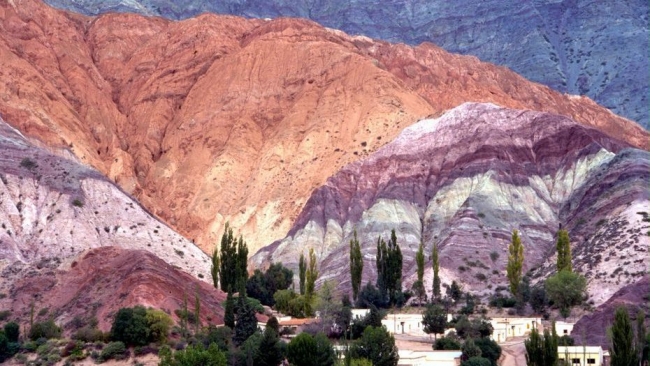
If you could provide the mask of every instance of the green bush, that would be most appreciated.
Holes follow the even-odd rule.
[[[481,338],[474,340],[475,345],[481,349],[481,357],[489,360],[491,366],[497,366],[497,361],[501,355],[501,347],[494,341],[486,337],[485,338]]]
[[[9,318],[10,314],[11,316],[11,311],[9,310],[2,310],[4,311],[0,311],[0,321],[4,321]]]
[[[9,342],[18,342],[19,337],[20,333],[20,328],[18,324],[14,322],[10,322],[4,325],[4,333],[6,336]]]
[[[47,339],[58,338],[60,337],[62,332],[61,328],[56,325],[53,320],[49,320],[44,322],[40,322],[34,323],[30,330],[29,335],[30,340],[37,340],[41,338]]]
[[[434,345],[433,348],[435,350],[459,350],[461,349],[461,345],[459,341],[453,338],[449,337],[441,337],[436,340]]]
[[[133,308],[121,308],[116,315],[111,328],[110,336],[111,340],[122,342],[126,345],[131,346],[141,346],[149,343],[151,334],[146,317],[146,309],[140,305]]]
[[[483,357],[472,357],[468,359],[468,360],[461,363],[461,366],[489,366],[491,365],[490,360],[487,359]]]
[[[96,341],[104,342],[109,338],[109,334],[106,334],[100,330],[89,326],[84,326],[76,331],[72,336],[72,339],[87,342],[98,342]]]
[[[159,366],[191,366],[195,365],[218,366],[226,366],[226,357],[224,353],[220,351],[217,345],[211,343],[210,348],[206,349],[200,344],[194,346],[190,346],[183,350],[172,353],[171,349],[165,345],[159,352],[160,361]]]
[[[128,358],[127,348],[123,342],[118,341],[116,342],[111,342],[104,347],[101,352],[99,356],[99,360],[103,362],[110,359],[121,360]]]

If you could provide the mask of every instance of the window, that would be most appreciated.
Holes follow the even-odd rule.
[[[595,364],[596,362],[597,361],[593,358],[588,358],[587,360],[587,364]]]
[[[573,358],[572,360],[572,364],[580,364],[581,362],[580,358]]]
[[[568,331],[569,330],[565,329],[563,330],[563,334],[568,335]]]

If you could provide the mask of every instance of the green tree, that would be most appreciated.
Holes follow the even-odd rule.
[[[569,235],[566,230],[563,229],[558,231],[556,247],[557,251],[557,272],[565,271],[572,272],[572,260]]]
[[[548,303],[548,301],[545,289],[541,286],[537,286],[532,289],[530,298],[529,302],[533,310],[536,314],[540,314],[544,312]]]
[[[398,296],[402,290],[401,284],[402,280],[402,255],[397,240],[394,228],[391,232],[391,240],[387,243],[380,237],[378,238],[376,263],[378,276],[377,281],[377,286],[383,298],[388,300],[387,302],[391,304],[395,304]]]
[[[442,337],[437,339],[434,343],[433,348],[435,350],[459,350],[461,349],[461,345],[459,341],[454,337]]]
[[[490,360],[486,358],[482,357],[472,357],[461,363],[461,366],[490,366],[491,364]]]
[[[241,235],[239,239],[235,239],[232,228],[226,223],[220,246],[220,263],[219,274],[220,284],[222,291],[226,292],[230,289],[238,289],[243,285],[245,288],[248,275],[247,268],[248,250],[247,246]]]
[[[317,269],[316,256],[313,248],[310,248],[309,255],[309,264],[306,273],[305,296],[310,302],[314,294],[315,288],[315,283],[319,273]]]
[[[253,308],[247,300],[245,291],[242,286],[239,292],[237,303],[237,320],[234,328],[233,343],[237,346],[242,344],[252,335],[257,331],[257,319]]]
[[[167,337],[170,329],[173,324],[173,322],[169,315],[164,312],[160,310],[152,309],[147,309],[145,314],[145,318],[149,329],[149,339],[154,342],[160,343],[161,344],[167,341]]]
[[[358,239],[356,230],[355,229],[353,239],[350,240],[350,260],[351,282],[353,294],[353,298],[356,302],[358,295],[361,286],[363,267],[363,258],[361,252],[360,244]]]
[[[235,303],[232,291],[229,290],[228,293],[224,308],[224,324],[228,327],[232,329],[235,327],[235,313],[234,311],[235,307]]]
[[[626,308],[622,307],[618,307],[615,312],[614,321],[610,329],[611,335],[611,344],[610,348],[611,362],[611,366],[636,366],[638,363],[637,353],[635,346],[634,331]]]
[[[637,337],[636,338],[637,343],[636,344],[636,349],[638,354],[638,358],[640,361],[641,366],[643,365],[643,361],[648,357],[644,358],[644,353],[646,337],[645,322],[645,313],[640,308],[637,313],[636,322]]]
[[[570,315],[571,308],[582,303],[586,286],[586,279],[580,275],[566,270],[558,273],[550,277],[546,281],[545,286],[546,292],[548,296],[560,310],[561,314],[566,318]]]
[[[514,297],[518,299],[520,296],[519,287],[521,283],[524,258],[523,250],[523,246],[517,230],[513,230],[512,235],[511,242],[509,246],[509,256],[507,266],[507,275],[510,285],[510,290]]]
[[[364,358],[370,360],[373,366],[393,366],[397,365],[399,359],[398,350],[396,346],[394,337],[383,327],[374,327],[368,326],[364,331],[362,337],[353,345],[351,350],[352,358]]]
[[[433,278],[433,297],[436,301],[440,300],[441,294],[441,283],[439,275],[439,256],[438,247],[437,243],[434,243],[432,254]]]
[[[479,338],[474,341],[476,346],[481,349],[481,357],[489,360],[491,366],[497,366],[497,362],[501,355],[501,347],[494,341],[487,337],[482,337],[484,338]]]
[[[299,289],[300,295],[304,295],[305,293],[305,288],[306,274],[307,264],[306,259],[304,255],[304,253],[301,253],[299,261]]]
[[[424,327],[424,332],[428,334],[434,334],[434,337],[437,341],[437,334],[443,334],[447,326],[447,316],[445,310],[440,306],[431,304],[427,306],[426,310],[423,315],[422,323]]]
[[[255,361],[255,366],[279,366],[284,357],[279,337],[279,323],[275,317],[271,317],[268,321],[261,341],[259,347],[259,351],[258,353],[261,357]]]
[[[263,304],[269,306],[275,306],[274,294],[279,290],[283,290],[289,288],[293,282],[293,271],[285,267],[280,263],[273,264],[263,273],[258,269],[256,269],[253,275],[248,280],[246,286],[247,296],[257,299]]]
[[[8,342],[17,343],[20,335],[20,329],[19,325],[15,322],[12,321],[5,324],[3,330],[4,328],[4,333],[7,338]]]
[[[275,305],[275,310],[288,315],[290,302],[298,296],[291,288],[286,290],[280,290],[276,291],[274,295],[273,294]]]
[[[559,338],[556,332],[555,325],[553,322],[551,333],[547,328],[542,336],[536,328],[532,329],[528,339],[524,341],[526,352],[527,365],[532,366],[556,366],[558,361],[558,356],[557,349],[559,342]]]
[[[137,306],[133,308],[122,308],[118,310],[112,325],[110,333],[110,337],[112,341],[121,342],[128,346],[142,346],[148,344],[150,339],[150,331],[146,316],[147,315],[145,307]]]
[[[215,244],[215,246],[212,253],[211,260],[211,275],[213,283],[214,288],[219,288],[219,274],[220,266],[219,249]]]
[[[422,304],[423,300],[426,301],[427,296],[425,291],[423,279],[424,273],[424,262],[425,258],[424,253],[423,243],[421,242],[416,253],[416,261],[417,271],[416,269],[417,276],[417,280],[413,283],[412,288],[414,292],[418,299],[419,304]]]
[[[454,279],[451,284],[447,289],[447,296],[448,296],[455,302],[457,302],[461,299],[463,292],[461,287]]]
[[[465,361],[473,357],[479,357],[483,354],[482,353],[481,349],[475,344],[473,339],[472,338],[468,338],[463,344],[461,348],[462,353],[462,357]]]
[[[321,334],[314,337],[307,333],[303,332],[291,340],[287,347],[287,358],[292,366],[330,366],[334,365],[335,359],[335,353],[327,337]]]

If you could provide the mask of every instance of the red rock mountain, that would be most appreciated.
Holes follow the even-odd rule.
[[[210,249],[226,220],[242,230],[252,250],[285,236],[313,190],[343,166],[377,150],[407,126],[426,116],[437,115],[466,101],[489,102],[511,108],[534,109],[568,116],[583,125],[595,127],[619,140],[638,147],[648,147],[648,134],[634,123],[614,115],[588,99],[563,95],[528,81],[510,71],[466,56],[452,55],[431,44],[410,47],[351,36],[299,19],[251,20],[227,16],[205,15],[179,22],[127,14],[110,14],[94,18],[54,10],[36,0],[11,0],[0,3],[0,113],[8,123],[51,147],[67,147],[82,161],[92,165],[137,198],[146,208],[205,249]]]

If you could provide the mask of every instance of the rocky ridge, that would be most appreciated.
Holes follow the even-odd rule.
[[[307,18],[329,27],[394,42],[413,44],[432,42],[451,52],[474,55],[483,60],[508,67],[533,81],[547,85],[558,91],[588,96],[615,112],[638,122],[646,128],[650,127],[650,118],[648,114],[649,66],[648,22],[649,6],[647,1],[613,2],[529,0],[525,1],[511,1],[491,0],[478,3],[469,1],[406,1],[389,3],[372,0],[355,1],[295,2],[283,0],[259,1],[223,1],[185,0],[181,1],[141,0],[134,1],[114,0],[46,0],[52,5],[90,15],[116,11],[162,16],[173,19],[184,19],[206,12],[211,12],[257,18],[296,17]]]
[[[469,57],[450,54],[428,43],[413,48],[349,35],[296,19],[252,20],[207,14],[180,22],[128,14],[111,14],[93,18],[55,10],[35,0],[16,0],[0,4],[0,56],[5,62],[0,73],[0,112],[8,123],[49,146],[69,148],[81,161],[92,165],[138,199],[146,208],[206,250],[211,250],[227,220],[240,229],[253,249],[285,236],[312,191],[343,166],[369,154],[395,137],[404,127],[428,115],[437,115],[466,101],[491,102],[512,108],[537,109],[569,116],[583,124],[596,127],[636,146],[648,146],[648,134],[630,121],[617,117],[588,99],[562,95],[543,86],[531,83],[510,71]]]
[[[565,117],[540,112],[508,109],[489,104],[467,103],[447,112],[439,118],[423,120],[405,129],[397,138],[367,157],[345,167],[312,194],[287,237],[262,249],[251,258],[256,267],[279,261],[296,268],[300,252],[315,248],[320,264],[320,281],[333,280],[345,291],[349,291],[349,240],[356,229],[364,255],[364,281],[374,281],[376,276],[374,261],[378,235],[388,239],[392,228],[396,230],[404,259],[404,288],[409,288],[415,279],[415,253],[421,240],[429,254],[435,241],[439,245],[442,283],[449,283],[455,279],[461,280],[467,290],[481,294],[490,294],[499,285],[506,285],[505,268],[508,256],[507,249],[513,228],[520,230],[525,249],[525,270],[539,275],[553,263],[554,235],[560,225],[566,227],[571,235],[576,269],[590,279],[589,291],[596,306],[607,300],[615,291],[638,280],[650,264],[646,249],[650,243],[647,232],[650,227],[636,212],[650,205],[647,182],[650,177],[650,154]],[[431,263],[426,263],[425,286],[431,291]],[[610,277],[611,267],[625,263],[625,271]],[[603,257],[614,250],[620,258]]]
[[[135,200],[126,194],[100,173],[77,162],[72,154],[61,151],[56,154],[34,145],[16,130],[0,119],[0,270],[3,279],[0,283],[0,293],[7,295],[0,302],[4,309],[13,309],[15,315],[25,315],[31,300],[36,296],[36,306],[46,308],[50,305],[62,311],[56,314],[66,321],[95,302],[101,303],[94,310],[107,317],[119,305],[141,303],[158,307],[169,305],[164,298],[141,295],[136,291],[138,287],[153,288],[179,286],[169,282],[175,275],[185,287],[209,280],[210,259],[200,249],[155,218]],[[113,261],[101,270],[103,261],[113,260],[114,253],[119,253],[119,264],[132,268],[122,268]],[[96,301],[82,300],[99,289],[101,294]],[[113,287],[98,285],[104,281],[111,282]],[[138,280],[125,281],[130,276],[135,276]],[[91,291],[83,286],[97,286]],[[121,293],[130,296],[125,300]],[[113,248],[102,251],[98,248]]]

